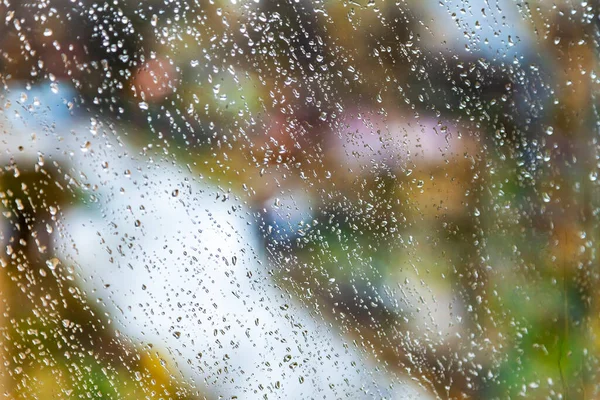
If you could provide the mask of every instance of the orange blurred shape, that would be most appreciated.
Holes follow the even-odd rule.
[[[133,88],[134,92],[141,92],[147,101],[159,101],[175,92],[178,82],[178,75],[175,66],[170,63],[168,59],[161,58],[148,61],[135,71],[133,79]]]

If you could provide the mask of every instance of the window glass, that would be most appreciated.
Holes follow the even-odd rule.
[[[511,398],[582,399],[598,397],[600,307],[598,266],[600,137],[599,94],[600,18],[598,1],[437,0],[146,0],[2,0],[0,8],[0,390],[7,399],[185,399],[362,399]]]

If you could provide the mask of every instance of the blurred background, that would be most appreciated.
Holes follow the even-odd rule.
[[[174,365],[166,366],[157,350],[123,338],[111,322],[116,309],[93,299],[94,291],[107,289],[92,279],[94,256],[66,263],[73,246],[66,237],[84,222],[68,219],[68,210],[98,202],[101,212],[84,220],[118,224],[126,217],[113,200],[138,164],[128,164],[113,174],[108,165],[120,163],[121,153],[104,153],[111,182],[89,178],[103,169],[86,166],[88,148],[101,140],[136,156],[140,164],[156,163],[198,180],[217,200],[235,201],[243,212],[244,240],[258,256],[269,282],[321,325],[331,327],[342,342],[361,342],[365,359],[395,379],[418,386],[421,398],[505,398],[582,399],[599,397],[600,272],[598,268],[600,135],[599,105],[600,7],[599,2],[483,0],[399,1],[213,0],[149,1],[4,1],[0,5],[0,177],[2,208],[0,274],[0,389],[6,398],[212,398],[211,384],[195,385]],[[204,244],[181,227],[175,234],[191,246]],[[171,208],[164,197],[147,193],[156,210]],[[123,310],[129,319],[153,319],[148,313]],[[145,266],[131,261],[134,274]],[[179,194],[165,185],[172,198]]]

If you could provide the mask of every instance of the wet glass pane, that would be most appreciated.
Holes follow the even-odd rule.
[[[600,7],[598,2],[490,0],[393,1],[375,0],[2,0],[0,12],[0,394],[9,399],[339,399],[498,399],[502,398],[591,399],[599,397],[600,309],[598,260],[600,139]]]

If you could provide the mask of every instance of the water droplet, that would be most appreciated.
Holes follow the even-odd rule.
[[[551,196],[550,198],[549,194],[544,192],[543,194],[542,192],[542,198],[545,203],[549,203],[551,200]]]
[[[59,265],[60,261],[56,258],[52,258],[46,261],[46,263],[47,267],[51,270],[55,270],[58,265]]]

